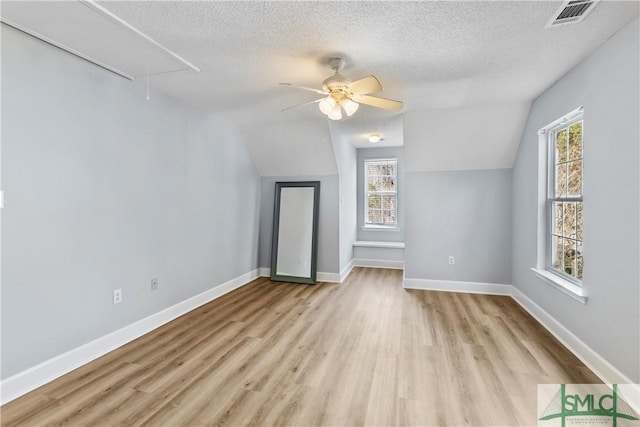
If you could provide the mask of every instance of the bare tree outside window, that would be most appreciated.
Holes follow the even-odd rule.
[[[397,224],[397,159],[377,159],[373,160],[365,160],[365,224],[370,225],[384,225],[388,226]]]
[[[563,124],[549,134],[550,151],[549,171],[550,183],[548,203],[550,212],[550,268],[580,282],[583,275],[583,229],[582,225],[583,211],[583,122],[581,116],[570,123]]]

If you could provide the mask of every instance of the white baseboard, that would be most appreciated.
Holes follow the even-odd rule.
[[[198,307],[211,301],[250,282],[259,276],[260,270],[256,269],[192,297],[113,332],[7,378],[0,383],[0,403],[4,404],[110,352]]]
[[[354,259],[353,261],[355,267],[383,268],[388,269],[404,269],[404,261],[381,260],[377,259]]]
[[[476,282],[449,281],[443,280],[417,279],[405,277],[403,281],[403,287],[407,289],[428,290],[438,291],[457,292],[498,295],[511,295],[511,291],[512,285]]]
[[[340,283],[340,275],[339,273],[317,272],[317,281],[321,282]]]
[[[634,382],[617,369],[558,321],[514,286],[511,286],[511,297],[551,333],[555,337],[588,367],[605,383],[612,384],[633,384]]]
[[[351,272],[355,266],[355,261],[356,260],[352,259],[351,260],[340,273],[340,283],[344,282]]]
[[[260,276],[263,277],[270,277],[270,268],[261,267],[259,268]]]
[[[4,404],[81,366],[153,330],[196,308],[246,284],[258,277],[269,277],[270,268],[259,268],[213,288],[127,326],[5,379],[0,384],[0,404]],[[632,384],[635,383],[592,349],[553,317],[513,285],[470,282],[442,281],[435,280],[404,278],[402,287],[411,289],[502,295],[509,295],[586,365],[604,382],[610,384]],[[359,261],[372,261],[353,259],[341,273],[318,273],[318,281],[340,282],[340,278],[346,278],[354,266],[385,268],[378,265],[360,265]]]
[[[322,282],[340,283],[340,273],[317,272],[316,277],[317,281]],[[270,268],[261,267],[259,270],[261,277],[270,277]]]
[[[529,298],[513,285],[470,282],[440,281],[435,280],[404,278],[403,287],[407,289],[412,289],[459,292],[499,295],[506,295],[510,296],[577,357],[605,383],[612,384],[633,384],[634,382],[592,349],[557,320]]]
[[[384,268],[391,269],[404,269],[404,262],[400,261],[375,260],[363,259],[352,259],[343,270],[339,273],[317,272],[317,281],[321,282],[340,283],[344,282],[355,266],[356,267]],[[260,277],[270,277],[270,268],[260,267]]]

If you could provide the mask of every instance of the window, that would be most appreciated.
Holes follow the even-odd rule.
[[[547,210],[548,214],[547,229],[547,270],[580,285],[583,274],[583,175],[583,111],[579,109],[547,129],[548,153],[548,183]]]
[[[365,160],[364,168],[365,170],[365,226],[397,226],[397,159],[393,159],[379,159]]]

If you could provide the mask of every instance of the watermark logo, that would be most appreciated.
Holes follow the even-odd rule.
[[[618,427],[640,427],[640,417],[637,410],[640,406],[640,389],[637,385],[577,384],[539,384],[538,389],[538,427],[561,427],[587,425],[593,427],[597,426]]]

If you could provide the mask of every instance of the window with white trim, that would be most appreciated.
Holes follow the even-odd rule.
[[[364,163],[364,182],[365,186],[364,221],[365,226],[390,226],[392,227],[397,225],[397,158],[391,158],[389,159],[367,159]]]
[[[583,212],[584,208],[583,197],[583,109],[579,109],[556,122],[546,130],[548,146],[548,181],[546,211],[547,209],[547,270],[560,276],[580,286],[582,280],[584,263],[583,252]]]

